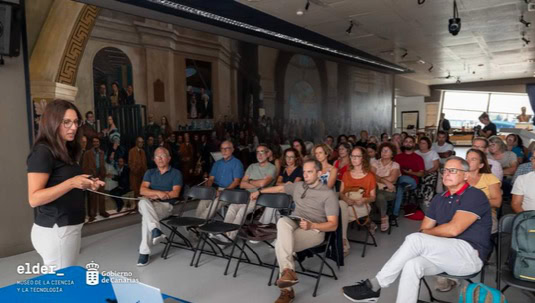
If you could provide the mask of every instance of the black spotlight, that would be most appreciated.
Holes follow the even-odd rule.
[[[453,16],[453,18],[449,19],[448,29],[450,34],[451,34],[454,36],[455,36],[460,32],[461,28],[461,20],[459,17],[456,1],[454,1]]]

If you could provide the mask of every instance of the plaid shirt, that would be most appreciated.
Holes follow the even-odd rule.
[[[530,162],[522,164],[517,168],[512,180],[512,183],[513,185],[518,176],[524,175],[533,171],[532,163]]]

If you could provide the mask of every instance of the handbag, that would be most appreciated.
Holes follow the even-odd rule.
[[[364,225],[368,224],[370,220],[369,216],[371,209],[370,205],[368,203],[364,203],[361,205],[349,205],[349,210],[353,213],[354,217],[355,218],[358,225]],[[346,192],[346,196],[350,199],[358,199],[362,198],[364,193],[364,189],[360,188],[356,188],[354,189],[349,190],[351,191]],[[359,219],[365,217],[366,217],[366,219],[362,224]]]

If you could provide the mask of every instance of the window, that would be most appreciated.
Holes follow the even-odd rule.
[[[496,124],[498,129],[503,128],[513,128],[518,121],[517,117],[521,112],[521,107],[526,107],[526,114],[534,115],[527,94],[516,94],[469,92],[447,91],[444,95],[443,112],[451,124],[452,128],[471,128],[480,124],[478,117],[484,112],[488,112],[492,122]]]

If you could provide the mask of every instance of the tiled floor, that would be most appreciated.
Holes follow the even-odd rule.
[[[101,270],[131,271],[140,281],[159,288],[164,292],[192,302],[273,302],[279,293],[276,286],[267,287],[269,269],[248,265],[241,265],[237,277],[223,276],[226,260],[203,255],[199,268],[188,266],[193,252],[172,248],[169,259],[165,260],[158,257],[164,246],[162,244],[154,249],[150,264],[146,267],[136,267],[137,251],[140,239],[140,225],[127,227],[83,238],[79,265],[83,266],[91,261],[98,263]],[[401,244],[407,234],[418,230],[419,222],[401,218],[399,228],[394,228],[391,235],[377,233],[378,247],[368,247],[366,258],[359,257],[363,246],[353,243],[351,254],[346,259],[346,265],[337,272],[339,279],[322,278],[317,297],[313,299],[312,294],[315,280],[305,276],[300,276],[300,282],[295,288],[297,297],[295,302],[348,302],[341,293],[341,287],[375,275],[385,262]],[[17,265],[29,262],[33,264],[41,261],[36,252],[29,252],[0,260],[0,286],[5,286],[16,282],[21,277],[16,274]],[[534,298],[530,297],[515,289],[511,289],[506,292],[509,302],[514,303],[535,302]],[[382,290],[380,302],[395,302],[397,282],[392,287]],[[257,244],[261,256],[271,263],[274,256],[272,250],[267,248],[262,244]],[[453,302],[458,302],[458,289],[446,294],[438,293],[437,297]],[[495,270],[492,265],[487,272],[486,282],[493,287]],[[360,232],[350,231],[352,237],[365,236]],[[422,299],[429,299],[422,290]],[[318,265],[314,259],[311,266]],[[235,262],[230,266],[233,270]]]

